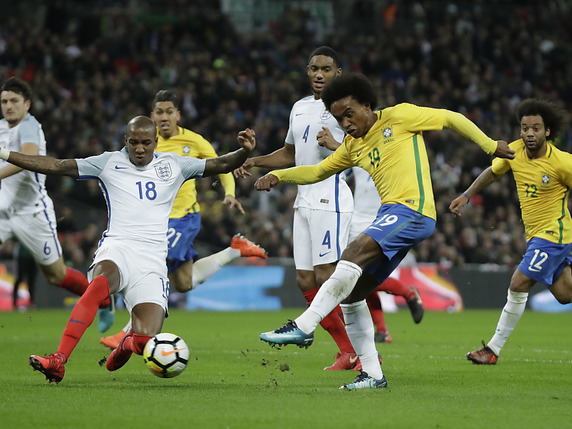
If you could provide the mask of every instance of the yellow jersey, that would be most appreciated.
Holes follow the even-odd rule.
[[[177,127],[179,134],[166,139],[158,134],[158,141],[157,152],[171,152],[181,156],[187,156],[199,159],[212,158],[217,157],[217,153],[209,142],[199,134],[181,127]],[[175,199],[171,213],[169,218],[180,218],[189,213],[195,213],[200,212],[200,206],[197,200],[197,193],[194,178],[183,183]],[[232,173],[226,173],[219,176],[226,195],[235,196],[235,183]]]
[[[572,219],[567,207],[569,192],[572,185],[572,154],[557,149],[552,143],[547,142],[547,151],[543,157],[536,159],[530,159],[527,154],[525,144],[521,138],[509,145],[515,152],[514,160],[495,158],[492,163],[492,172],[496,175],[501,175],[512,169],[517,189],[527,241],[534,237],[538,237],[559,244],[566,244],[572,242]]]

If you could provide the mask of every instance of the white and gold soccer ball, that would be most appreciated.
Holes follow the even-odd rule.
[[[182,338],[176,335],[169,333],[159,333],[150,339],[146,345],[143,354],[145,364],[154,375],[163,378],[172,378],[182,373],[187,366],[189,360],[190,352],[188,346]]]

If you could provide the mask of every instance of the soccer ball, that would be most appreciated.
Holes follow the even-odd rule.
[[[156,376],[164,378],[172,378],[182,373],[187,366],[190,354],[188,346],[182,338],[176,335],[169,333],[159,333],[150,339],[147,343],[143,352],[144,361],[149,370]]]

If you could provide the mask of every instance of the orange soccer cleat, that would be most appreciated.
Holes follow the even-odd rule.
[[[122,331],[110,336],[100,338],[100,343],[107,347],[111,349],[116,349],[119,345],[120,341],[124,338],[126,334],[124,331]]]
[[[253,256],[265,259],[268,257],[264,249],[258,245],[252,242],[240,234],[236,234],[231,241],[230,247],[241,251],[241,257],[248,257]]]
[[[49,382],[56,382],[57,385],[63,378],[65,373],[65,364],[66,360],[64,355],[61,353],[55,353],[48,356],[41,357],[36,355],[31,355],[29,358],[29,363],[34,369],[39,371],[44,374]]]

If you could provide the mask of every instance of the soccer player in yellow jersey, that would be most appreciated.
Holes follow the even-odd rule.
[[[219,252],[197,260],[199,254],[194,250],[193,242],[200,230],[201,218],[194,178],[183,183],[175,199],[169,220],[167,264],[170,284],[180,293],[188,292],[211,277],[225,265],[240,257],[254,256],[267,259],[266,251],[239,234],[233,237],[229,247]],[[168,90],[159,90],[153,101],[151,117],[158,128],[158,141],[157,152],[171,152],[181,156],[201,159],[216,158],[217,154],[211,144],[199,134],[176,125],[180,119],[179,100],[175,92]],[[235,185],[233,173],[218,175],[225,191],[223,204],[236,209],[244,215],[244,210],[241,204],[235,197]],[[129,322],[120,333],[99,339],[101,343],[114,349],[132,326]]]
[[[274,345],[294,344],[307,348],[313,341],[313,333],[320,320],[341,302],[348,335],[362,364],[362,371],[354,381],[340,388],[345,389],[383,388],[388,386],[379,363],[375,346],[373,323],[364,298],[386,279],[413,246],[431,235],[435,225],[435,208],[428,159],[422,133],[427,130],[440,130],[444,127],[451,128],[480,145],[488,154],[513,158],[513,152],[504,141],[496,142],[488,137],[475,125],[461,114],[443,109],[424,108],[408,104],[402,104],[379,111],[374,111],[377,101],[372,84],[363,75],[345,74],[331,81],[323,90],[322,97],[325,105],[348,134],[343,143],[334,153],[318,164],[273,171],[257,180],[255,185],[258,190],[269,190],[280,182],[303,184],[313,183],[352,166],[360,166],[371,175],[381,198],[381,205],[375,221],[347,246],[332,276],[325,282],[309,308],[295,320],[274,331],[261,334],[261,339]]]
[[[467,358],[477,364],[496,364],[500,352],[524,312],[529,292],[536,282],[544,283],[560,303],[567,304],[572,300],[571,250],[572,246],[572,219],[567,207],[570,190],[572,186],[572,155],[556,148],[550,141],[556,138],[564,122],[565,114],[553,104],[540,99],[526,99],[517,106],[517,118],[520,124],[520,139],[509,144],[516,154],[513,160],[494,159],[492,165],[480,174],[465,192],[455,199],[450,206],[451,213],[461,215],[460,209],[468,203],[470,198],[495,181],[501,175],[512,170],[517,189],[526,236],[527,248],[524,257],[512,276],[506,304],[501,314],[496,330],[490,342],[481,349],[468,353]]]

